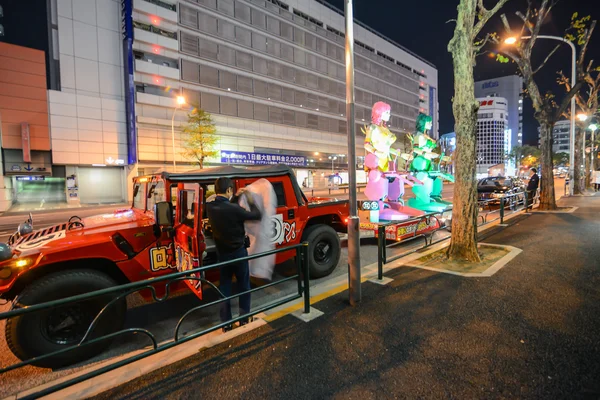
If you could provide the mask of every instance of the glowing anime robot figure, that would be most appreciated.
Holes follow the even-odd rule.
[[[422,183],[407,173],[398,174],[395,163],[398,157],[398,152],[390,146],[396,141],[396,136],[390,132],[386,125],[390,118],[391,112],[391,106],[383,102],[378,102],[373,105],[371,120],[371,124],[363,129],[366,136],[364,146],[367,153],[365,159],[365,167],[368,173],[368,182],[364,192],[368,200],[379,202],[379,210],[371,212],[371,222],[379,222],[380,219],[389,221],[402,220],[423,214],[423,212],[404,205],[403,196],[405,183],[411,186]]]
[[[451,203],[442,199],[443,180],[454,182],[454,176],[440,171],[439,166],[442,161],[448,161],[450,157],[445,157],[443,153],[441,155],[433,152],[436,146],[436,141],[426,134],[432,128],[432,118],[424,114],[418,114],[416,125],[417,132],[411,138],[413,146],[413,152],[411,156],[405,156],[410,163],[409,169],[418,180],[423,182],[423,185],[417,186],[413,186],[413,191],[415,198],[408,199],[408,205],[415,208],[428,212],[442,212],[450,210],[452,206]],[[437,164],[433,163],[435,159],[439,160]]]

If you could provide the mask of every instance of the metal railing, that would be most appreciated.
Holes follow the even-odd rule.
[[[447,230],[448,226],[442,221],[445,213],[451,212],[451,210],[440,213],[429,213],[421,216],[398,222],[392,222],[378,225],[378,235],[377,239],[378,253],[378,279],[383,280],[383,266],[388,263],[392,262],[438,243],[442,242],[450,238],[449,234],[434,241],[434,236],[436,232],[443,230]],[[519,192],[499,198],[479,201],[479,212],[483,211],[484,206],[499,202],[499,208],[496,210],[490,210],[487,214],[478,214],[478,219],[481,218],[482,222],[477,227],[483,226],[498,220],[503,224],[506,216],[522,211],[527,212],[536,202],[539,202],[539,189],[535,191],[527,191]],[[413,223],[417,226],[411,236],[391,244],[386,244],[386,228],[390,226],[397,226]],[[420,239],[424,239],[424,245],[393,256],[388,258],[387,253],[387,249],[406,243],[415,239]],[[428,221],[432,218],[436,219],[438,223],[438,228],[431,230],[427,230],[418,234],[418,227],[422,221]],[[498,217],[488,221],[488,215],[498,213]],[[506,213],[507,198],[510,205],[510,214]],[[536,192],[530,200],[528,193]],[[509,202],[513,197],[517,198],[514,202]],[[517,196],[523,196],[520,202]],[[517,206],[522,203],[521,209]],[[511,207],[514,203],[515,207]]]
[[[444,214],[448,213],[452,210],[441,212],[433,212],[398,222],[392,222],[378,225],[378,235],[377,239],[378,251],[378,279],[383,280],[383,265],[394,261],[427,247],[445,240],[445,238],[433,241],[433,235],[438,231],[447,229],[446,223],[440,220]],[[386,244],[386,228],[390,226],[403,226],[401,225],[413,224],[410,226],[415,226],[411,236],[391,244]],[[424,238],[424,246],[387,258],[387,249],[403,244],[413,240]],[[437,220],[437,228],[420,233],[418,228],[421,223],[425,221],[428,227],[431,219]]]
[[[96,316],[78,344],[50,353],[19,362],[0,369],[1,374],[59,355],[128,334],[142,334],[148,337],[152,344],[152,349],[110,364],[20,398],[25,399],[39,398],[142,359],[182,344],[211,332],[300,298],[304,297],[304,313],[310,313],[310,300],[308,243],[303,243],[269,251],[234,260],[210,265],[147,280],[123,285],[16,309],[0,314],[0,320],[4,320],[46,310],[112,294],[117,296],[109,301]],[[169,298],[171,285],[182,280],[193,280],[208,284],[215,290],[221,298],[189,309],[179,320],[175,328],[172,340],[160,345],[154,334],[146,329],[140,328],[132,328],[124,329],[92,339],[88,339],[105,311],[118,302],[123,300],[129,295],[144,290],[150,290],[154,301],[162,302]],[[211,282],[203,278],[206,271],[242,261],[247,261],[291,250],[296,250],[296,274],[274,282],[227,297]],[[297,292],[263,305],[248,313],[185,336],[180,336],[180,329],[183,322],[192,313],[241,296],[263,290],[293,280],[298,280]],[[165,282],[165,296],[157,297],[155,284]]]
[[[539,201],[539,189],[532,191],[524,190],[524,191],[502,196],[502,197],[479,201],[479,212],[478,219],[480,218],[482,223],[477,226],[482,226],[499,220],[503,225],[505,216],[524,210],[526,211]],[[498,217],[488,221],[488,216],[498,213]],[[492,210],[491,207],[492,204],[497,204],[499,205],[498,209]],[[486,205],[489,210],[487,213],[481,213]],[[510,212],[506,214],[506,205],[509,205]],[[530,194],[533,194],[530,199]],[[522,207],[518,208],[520,204]]]

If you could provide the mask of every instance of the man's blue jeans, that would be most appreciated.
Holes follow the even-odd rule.
[[[220,267],[220,283],[219,288],[223,295],[227,297],[231,296],[232,292],[232,277],[235,275],[237,282],[237,292],[240,293],[250,290],[250,285],[249,266],[248,261],[241,261],[239,262]],[[248,256],[247,249],[243,247],[231,253],[218,254],[219,262],[224,262]],[[248,293],[239,297],[239,312],[241,316],[250,312],[251,300],[251,295]],[[231,307],[230,300],[221,303],[220,316],[222,323],[232,319]]]

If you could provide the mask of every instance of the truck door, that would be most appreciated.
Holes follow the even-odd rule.
[[[177,188],[177,202],[174,239],[177,270],[181,272],[200,267],[200,258],[205,248],[204,238],[201,231],[203,191],[199,184],[184,184],[180,183]],[[191,279],[187,279],[185,284],[202,300],[202,281]],[[199,272],[195,277],[200,278]]]

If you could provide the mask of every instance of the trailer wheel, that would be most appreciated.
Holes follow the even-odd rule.
[[[309,259],[309,270],[310,278],[320,278],[330,275],[337,266],[341,255],[341,246],[339,238],[335,230],[327,225],[320,224],[309,227],[303,234],[303,240],[309,243],[308,255]]]
[[[79,343],[84,336],[95,317],[116,295],[112,294],[19,316],[7,320],[5,330],[6,341],[13,354],[22,360],[26,360],[70,347]],[[15,300],[13,308],[19,308],[112,287],[118,284],[105,274],[92,270],[70,270],[50,274],[35,281],[24,289]],[[90,358],[100,353],[110,344],[110,339],[35,362],[31,365],[46,368],[58,368],[76,363]],[[103,314],[87,340],[96,338],[120,330],[123,325],[127,307],[126,298],[115,301]]]

